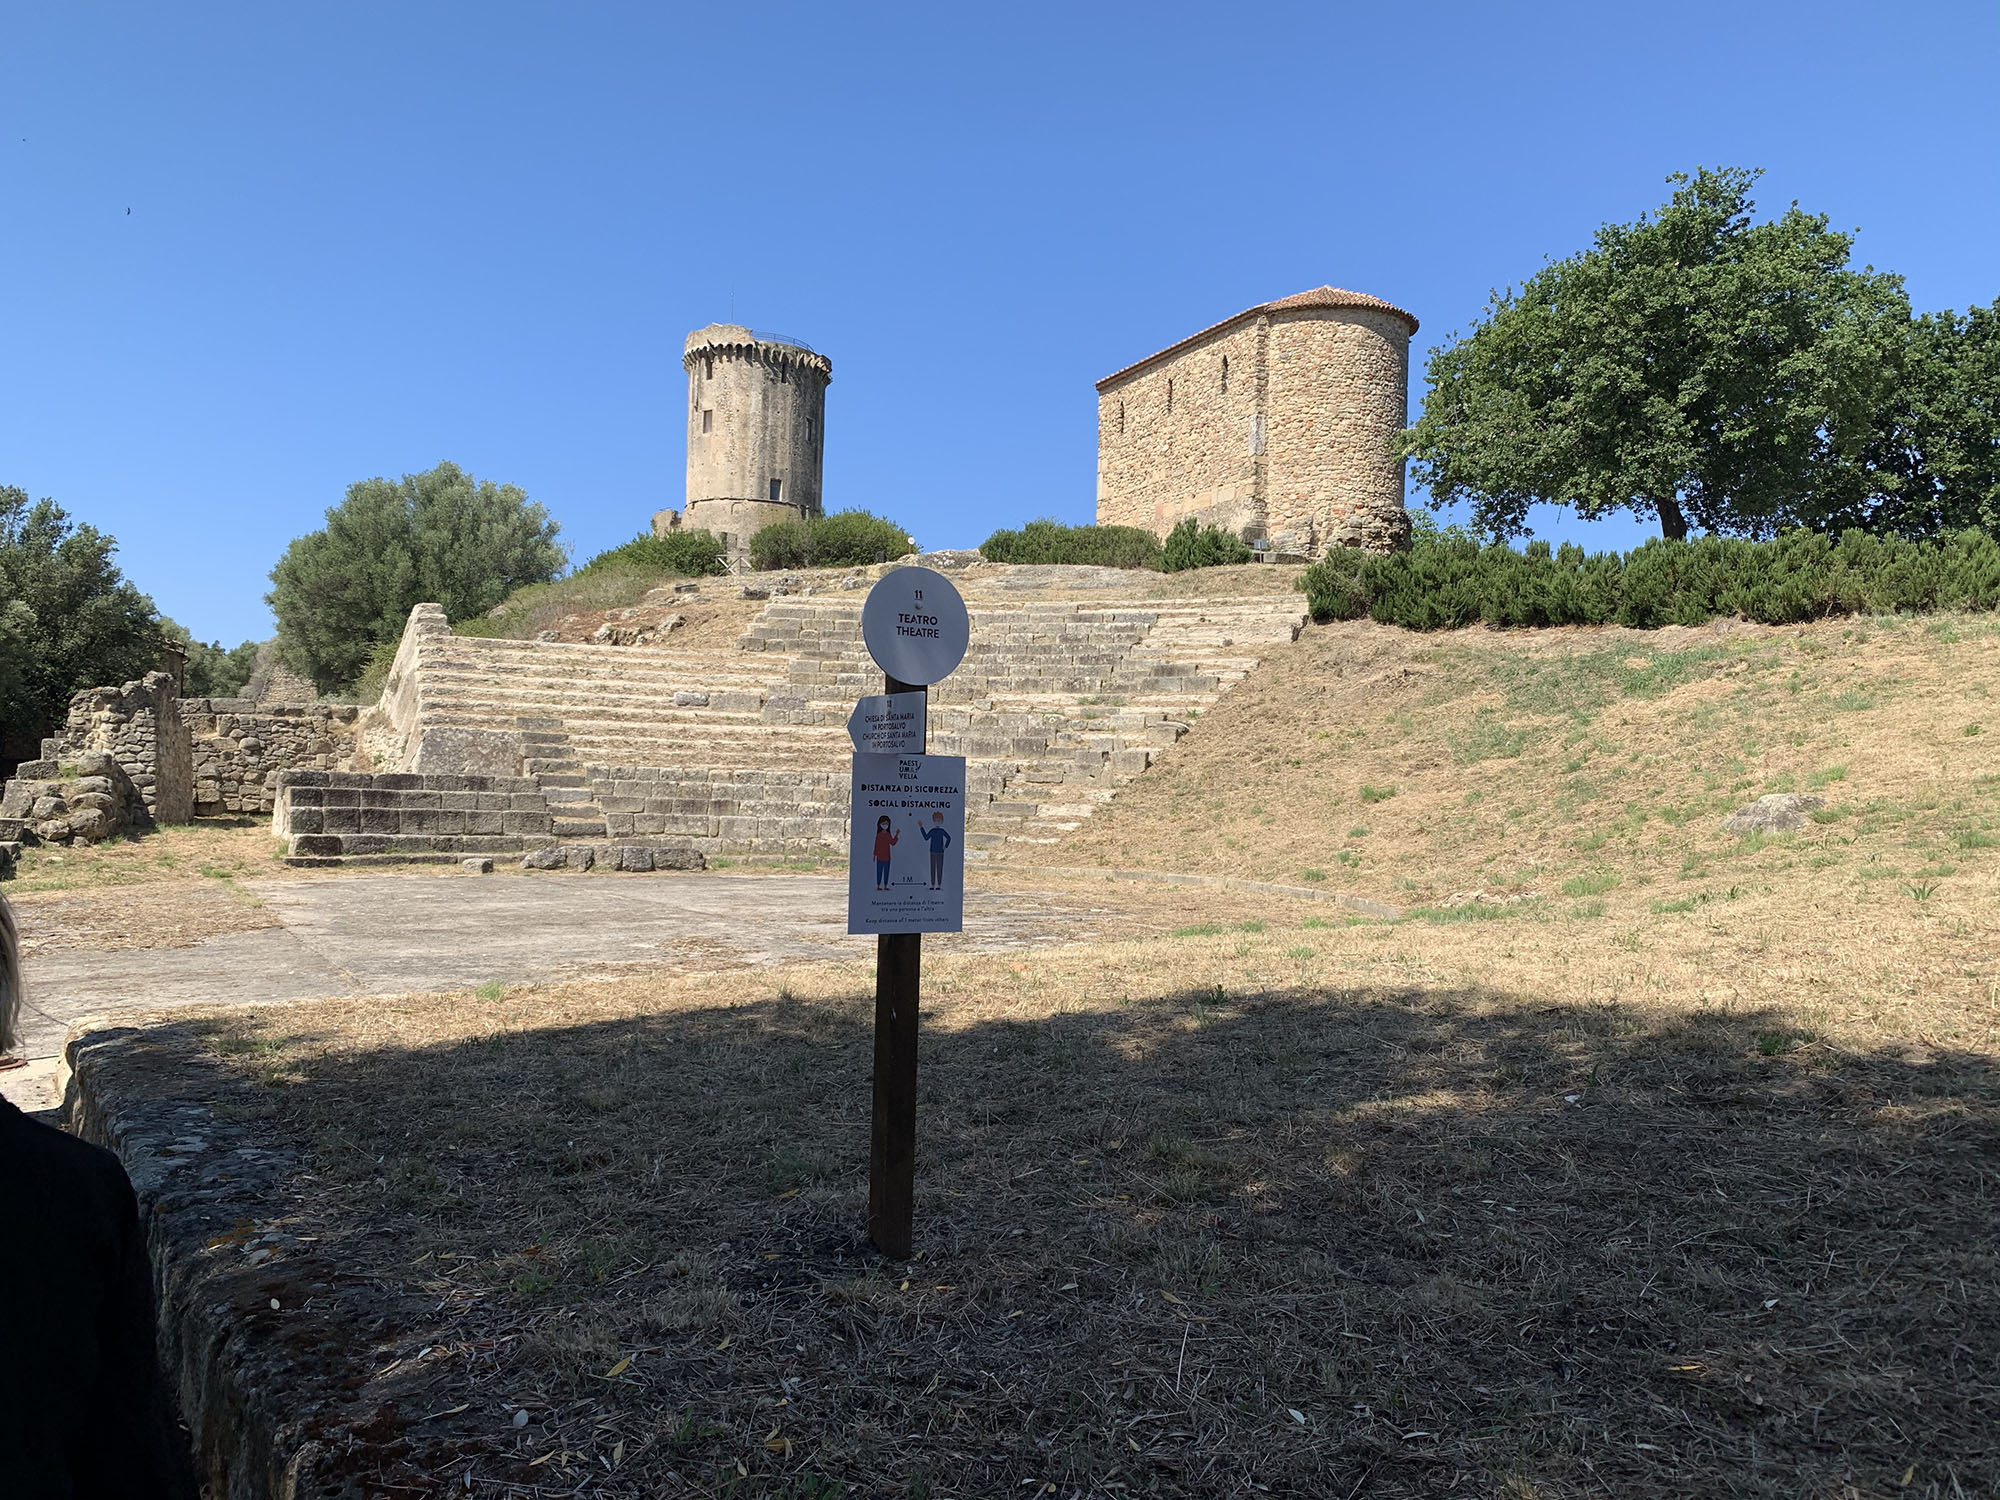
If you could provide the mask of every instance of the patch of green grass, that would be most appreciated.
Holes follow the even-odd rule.
[[[1655,901],[1650,904],[1650,911],[1654,914],[1674,914],[1692,911],[1709,902],[1713,898],[1706,891],[1670,901]]]
[[[1969,723],[1963,727],[1962,734],[1967,737],[1976,736],[1983,732],[1981,723]]]
[[[1496,904],[1477,900],[1448,907],[1419,906],[1411,908],[1404,914],[1410,919],[1439,923],[1500,920],[1519,914],[1522,906],[1515,904]]]
[[[1301,925],[1306,929],[1324,929],[1330,925],[1325,918],[1317,916],[1305,918]]]
[[[1380,803],[1396,796],[1398,790],[1394,787],[1377,787],[1364,784],[1360,789],[1359,794],[1361,801],[1366,804]]]
[[[1327,877],[1327,873],[1324,869],[1311,868],[1301,871],[1301,878],[1309,882],[1315,882],[1324,881]]]
[[[1528,730],[1509,726],[1489,710],[1476,714],[1472,723],[1464,733],[1447,737],[1457,763],[1467,765],[1490,759],[1518,758],[1525,750]]]
[[[1295,959],[1308,959],[1314,956],[1315,950],[1308,946],[1301,945],[1286,950],[1286,956]]]
[[[1574,877],[1564,882],[1562,890],[1565,895],[1573,897],[1583,897],[1600,895],[1620,885],[1621,877],[1618,873],[1610,871],[1598,871]]]
[[[1241,923],[1237,930],[1247,933],[1262,933],[1265,929],[1265,923],[1260,920],[1252,920]]]
[[[1832,706],[1837,710],[1845,712],[1854,712],[1870,710],[1877,706],[1879,700],[1871,695],[1854,690],[1850,690],[1842,693],[1832,700]]]
[[[1346,835],[1349,838],[1359,838],[1368,836],[1372,829],[1365,825],[1356,825],[1349,828]]]
[[[1810,774],[1808,778],[1808,787],[1815,789],[1822,788],[1831,783],[1845,780],[1848,773],[1848,767],[1844,764],[1828,767]]]
[[[1960,849],[1992,848],[2000,845],[2000,837],[1979,829],[1961,829],[1954,836],[1954,841]]]
[[[1601,899],[1576,903],[1571,909],[1571,915],[1578,918],[1595,919],[1605,917],[1606,905]]]
[[[1198,924],[1173,929],[1171,935],[1178,938],[1202,937],[1218,935],[1229,930],[1226,926],[1219,924]]]
[[[474,991],[476,998],[486,1001],[492,1001],[500,999],[504,993],[504,987],[502,983],[496,980],[485,983],[477,987]]]

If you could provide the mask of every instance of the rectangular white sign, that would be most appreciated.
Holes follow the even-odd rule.
[[[847,724],[855,750],[860,753],[897,754],[921,753],[924,749],[927,693],[915,692],[860,697]]]
[[[955,932],[962,931],[966,762],[962,756],[856,754],[853,759],[848,932],[854,934]]]

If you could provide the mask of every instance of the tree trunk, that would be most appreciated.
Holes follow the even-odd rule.
[[[1685,540],[1688,528],[1686,517],[1672,495],[1654,499],[1660,522],[1663,537],[1670,540]]]

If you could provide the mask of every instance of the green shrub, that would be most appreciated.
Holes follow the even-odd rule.
[[[760,570],[871,565],[902,557],[915,550],[913,541],[898,524],[864,511],[847,511],[801,520],[775,523],[756,532],[750,541],[751,564]]]
[[[1253,550],[1232,532],[1215,525],[1202,526],[1194,517],[1187,517],[1176,524],[1169,533],[1162,547],[1160,567],[1168,573],[1210,566],[1248,563],[1254,559]]]
[[[1071,526],[1046,518],[1030,521],[1018,530],[997,530],[980,545],[981,555],[989,561],[1020,564],[1092,565],[1137,569],[1158,569],[1161,564],[1161,544],[1151,532],[1141,527],[1110,525]]]
[[[661,536],[645,533],[618,547],[599,554],[578,569],[578,573],[611,568],[637,567],[688,577],[716,575],[727,573],[725,548],[720,538],[705,530],[688,530]]]
[[[1839,536],[1796,530],[1764,542],[1708,536],[1682,542],[1655,538],[1629,553],[1587,553],[1574,544],[1485,545],[1458,527],[1442,528],[1418,516],[1409,551],[1382,556],[1340,549],[1306,570],[1299,583],[1320,620],[1364,617],[1417,630],[1456,628],[1480,621],[1496,627],[1615,623],[1637,628],[1698,624],[1718,616],[1735,616],[1780,625],[1846,614],[2000,609],[2000,542],[1984,531],[1968,530],[1937,540],[1914,540],[1850,531]]]

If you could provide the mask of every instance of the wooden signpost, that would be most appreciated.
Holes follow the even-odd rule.
[[[863,608],[863,636],[872,657],[884,670],[888,701],[863,698],[849,724],[855,744],[850,851],[849,933],[876,933],[878,947],[868,1227],[870,1242],[893,1259],[912,1255],[918,1037],[923,933],[962,931],[965,759],[930,755],[927,751],[927,689],[957,668],[970,638],[964,601],[946,577],[926,568],[895,569],[876,583]]]

